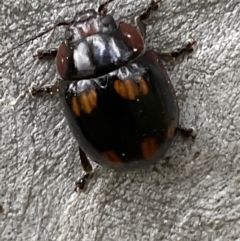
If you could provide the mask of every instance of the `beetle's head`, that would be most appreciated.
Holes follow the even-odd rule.
[[[112,16],[108,14],[107,15],[99,13],[92,9],[90,9],[90,10],[78,12],[75,16],[74,20],[70,26],[66,29],[65,38],[68,42],[73,42],[87,37],[95,34],[99,32],[110,32],[116,29],[116,24]]]

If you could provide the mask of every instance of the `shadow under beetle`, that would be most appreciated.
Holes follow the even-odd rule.
[[[61,78],[54,85],[37,86],[32,84],[30,91],[33,96],[44,93],[51,94],[59,94],[68,123],[73,134],[78,143],[81,163],[86,174],[76,183],[76,189],[83,189],[86,181],[93,169],[88,159],[92,160],[101,165],[119,171],[126,171],[145,167],[157,162],[166,152],[174,140],[178,129],[187,136],[195,136],[193,128],[183,128],[179,126],[179,110],[174,90],[161,60],[173,61],[182,55],[193,51],[194,39],[189,39],[179,48],[167,53],[158,53],[152,49],[146,50],[144,44],[146,33],[146,25],[144,21],[149,17],[151,12],[157,9],[160,1],[152,1],[145,10],[135,18],[136,26],[123,22],[117,24],[112,16],[108,14],[107,5],[114,0],[109,0],[99,6],[98,11],[91,9],[83,11],[77,13],[73,21],[69,22],[62,22],[33,38],[40,36],[60,25],[67,25],[64,42],[57,48],[52,48],[48,50],[37,50],[34,56],[40,59],[48,57],[56,57],[56,67]]]

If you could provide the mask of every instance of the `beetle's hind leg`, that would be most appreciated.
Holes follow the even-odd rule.
[[[40,59],[55,58],[57,54],[58,50],[58,48],[54,48],[44,49],[38,48],[40,49],[37,49],[33,55],[34,58]]]
[[[76,180],[75,187],[75,192],[83,191],[85,189],[88,179],[90,178],[93,171],[92,165],[90,163],[88,158],[83,150],[79,146],[79,153],[81,161],[81,164],[85,173],[77,182]]]
[[[141,34],[143,38],[144,40],[146,36],[146,24],[147,23],[143,22],[149,18],[152,11],[156,11],[161,3],[161,1],[156,1],[152,0],[150,4],[147,7],[140,15],[135,18],[136,25],[137,25]]]
[[[195,49],[196,45],[196,41],[192,38],[188,38],[182,45],[182,46],[176,48],[170,51],[166,52],[160,52],[159,55],[162,60],[166,62],[174,62],[186,54],[192,53]]]

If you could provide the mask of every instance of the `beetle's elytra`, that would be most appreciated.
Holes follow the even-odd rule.
[[[128,170],[149,165],[159,159],[167,150],[174,138],[178,124],[179,114],[174,92],[165,71],[159,61],[160,60],[155,51],[149,50],[135,60],[108,74],[98,78],[85,80],[68,81],[68,80],[60,82],[60,97],[63,103],[65,113],[73,133],[79,144],[82,148],[92,160],[96,160],[99,164],[110,167],[116,170]]]
[[[144,22],[149,16],[152,11],[157,9],[160,1],[152,1],[143,13],[136,17],[136,26],[124,22],[116,23],[113,17],[107,12],[107,5],[114,0],[110,0],[99,6],[98,12],[92,9],[78,12],[73,21],[61,23],[57,25],[67,25],[64,42],[57,48],[52,48],[48,50],[38,50],[34,57],[42,58],[50,56],[56,57],[57,70],[61,78],[56,84],[39,87],[32,85],[31,92],[33,96],[42,93],[58,93],[62,102],[65,115],[68,121],[71,130],[78,143],[81,162],[84,170],[87,174],[77,183],[77,187],[83,189],[85,181],[92,169],[89,159],[109,168],[119,171],[131,170],[148,166],[158,161],[168,150],[175,138],[178,129],[186,134],[193,135],[193,129],[179,128],[179,112],[178,105],[173,87],[161,60],[173,60],[185,53],[192,52],[194,42],[191,38],[180,48],[168,53],[159,53],[151,49],[146,50],[144,43],[146,32],[146,26]]]

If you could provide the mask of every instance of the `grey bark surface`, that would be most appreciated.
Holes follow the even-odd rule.
[[[63,40],[64,28],[56,30],[15,50],[11,53],[0,58],[0,204],[3,208],[0,218],[0,240],[63,241],[101,241],[122,240],[126,241],[185,240],[240,240],[240,188],[240,153],[239,149],[240,125],[240,100],[239,95],[240,57],[240,4],[238,0],[226,1],[206,0],[190,1],[164,0],[160,9],[149,19],[147,45],[157,50],[163,50],[180,44],[191,35],[199,42],[196,52],[174,65],[166,65],[169,75],[176,90],[181,116],[180,123],[184,126],[194,126],[197,130],[197,137],[195,141],[185,141],[179,136],[163,160],[154,167],[125,174],[99,168],[90,183],[86,192],[79,195],[73,193],[74,183],[82,174],[76,143],[71,134],[63,114],[57,97],[26,98],[13,108],[9,105],[22,91],[26,91],[32,82],[40,84],[54,82],[57,76],[53,62],[33,60],[32,53],[39,47],[56,47]],[[18,43],[51,26],[61,18],[72,18],[77,10],[97,7],[100,1],[11,1],[0,2],[0,54]],[[109,10],[117,20],[133,21],[135,15],[143,9],[149,1],[133,0],[115,1],[109,5]],[[171,165],[163,165],[167,156]]]

